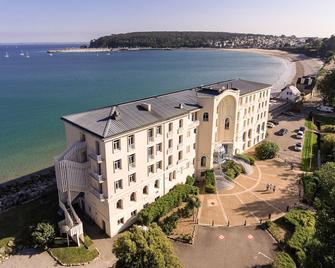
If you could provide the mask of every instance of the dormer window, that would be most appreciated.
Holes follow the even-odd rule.
[[[206,111],[203,115],[203,121],[208,121],[209,119],[209,115]]]

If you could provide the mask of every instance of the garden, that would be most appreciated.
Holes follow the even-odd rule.
[[[226,160],[225,162],[221,164],[221,168],[223,172],[229,180],[233,180],[234,179],[242,173],[245,173],[244,168],[239,164],[232,160]]]

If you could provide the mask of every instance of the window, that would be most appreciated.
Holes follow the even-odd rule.
[[[226,118],[224,124],[225,129],[228,130],[229,130],[230,124],[230,119],[228,118]]]
[[[99,155],[100,155],[100,145],[98,141],[95,141],[95,146],[96,154]]]
[[[148,161],[154,159],[154,147],[152,146],[148,148],[147,151],[147,155]]]
[[[265,129],[265,122],[263,122],[262,125],[261,129],[262,129],[263,132]]]
[[[172,165],[173,159],[172,155],[168,157],[168,164],[169,166]]]
[[[135,183],[136,181],[136,173],[132,173],[134,174],[130,174],[128,178],[129,178],[129,183]]]
[[[182,144],[183,142],[183,136],[181,134],[179,137],[179,144]]]
[[[131,217],[135,217],[137,214],[137,210],[135,210],[131,212]]]
[[[169,133],[171,131],[173,131],[173,123],[169,123],[168,129]]]
[[[201,167],[205,167],[206,165],[206,158],[207,157],[203,156],[201,158]]]
[[[118,225],[123,224],[124,224],[124,218],[122,218],[118,220],[117,223]]]
[[[200,175],[202,177],[204,177],[206,174],[206,172],[201,172]]]
[[[163,134],[162,133],[162,127],[161,126],[157,126],[156,129],[156,136]]]
[[[183,153],[184,152],[180,151],[178,153],[178,159],[179,161],[183,159]]]
[[[209,120],[209,116],[207,112],[206,111],[203,115],[203,121],[208,121]]]
[[[169,181],[172,181],[173,177],[173,172],[170,172],[169,175]]]
[[[114,161],[114,172],[121,169],[122,168],[121,163],[121,159]]]
[[[149,175],[154,173],[154,165],[150,165],[149,167],[148,165],[148,177]]]
[[[148,140],[149,142],[153,141],[153,134],[154,132],[152,128],[148,130],[147,134]]]
[[[160,169],[161,171],[162,167],[162,161],[160,161],[156,163],[156,169]]]
[[[145,186],[143,189],[143,194],[144,194],[148,195],[149,193],[148,186]]]
[[[179,122],[179,128],[182,128],[183,126],[183,119],[180,119]]]
[[[168,142],[168,148],[172,148],[173,144],[173,140],[171,138]]]
[[[122,179],[118,180],[115,182],[115,190],[122,189],[123,187]]]
[[[113,150],[116,151],[121,149],[121,146],[119,138],[118,140],[114,140],[113,143]]]
[[[130,135],[132,136],[128,136],[128,149],[132,149],[135,148],[135,140],[134,135]]]
[[[119,199],[116,204],[116,208],[121,209],[123,209],[123,200],[121,199]]]
[[[162,143],[160,143],[156,145],[156,153],[162,152]]]
[[[159,180],[156,180],[154,186],[155,188],[159,188]]]
[[[195,112],[193,113],[192,114],[191,119],[192,121],[196,121],[197,119],[197,113]]]
[[[246,132],[244,132],[243,135],[242,140],[245,141],[246,141]]]
[[[134,192],[132,193],[131,193],[130,197],[130,201],[136,201],[136,193]]]
[[[249,129],[248,132],[248,138],[251,138],[252,134],[252,129]]]
[[[257,128],[257,130],[256,130],[259,135],[260,131],[260,125],[258,123]]]
[[[129,155],[128,158],[128,163],[129,167],[135,167],[135,154],[131,154],[133,155]]]

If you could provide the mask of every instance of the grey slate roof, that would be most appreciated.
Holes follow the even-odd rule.
[[[197,102],[197,95],[211,95],[215,94],[216,90],[223,87],[227,88],[227,84],[229,84],[229,89],[236,89],[240,90],[240,96],[264,88],[269,87],[270,85],[238,79],[215,83],[204,86],[179,91],[143,99],[120,104],[112,106],[84,112],[61,117],[63,120],[88,131],[102,138],[110,137],[116,135],[132,130],[188,113],[191,111],[201,108]],[[140,105],[144,103],[151,104],[151,111],[144,110]],[[119,113],[119,117],[116,119],[112,116],[115,110]],[[180,104],[184,104],[182,108],[179,107]]]

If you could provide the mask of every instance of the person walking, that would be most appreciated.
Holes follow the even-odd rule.
[[[266,185],[266,190],[268,191],[270,186],[268,182]]]
[[[276,190],[276,186],[274,184],[273,188],[273,192],[277,191]]]

